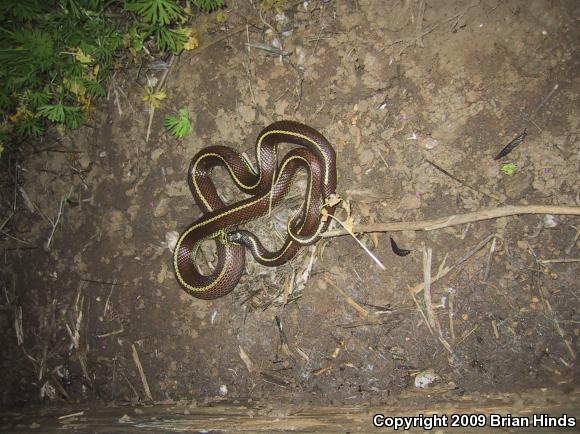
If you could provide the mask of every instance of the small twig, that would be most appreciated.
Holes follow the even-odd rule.
[[[452,174],[440,166],[433,162],[427,159],[425,161],[444,174],[462,185],[470,189],[475,192],[495,200],[501,203],[501,199],[493,194],[485,192],[469,184],[468,183]]]
[[[344,223],[337,218],[330,214],[327,215],[332,218],[340,224],[344,229],[344,231],[352,236],[355,240],[365,251],[375,262],[384,272],[386,268],[380,261],[355,235],[351,230],[344,225]]]
[[[495,319],[493,319],[492,318],[491,323],[495,338],[498,340],[499,340],[500,336],[499,337],[499,332],[497,327],[497,323]]]
[[[247,25],[242,25],[233,29],[221,36],[199,47],[194,51],[194,55],[198,55],[202,52],[216,44],[228,38],[233,35],[241,32],[245,30]]]
[[[247,46],[259,49],[265,51],[266,51],[276,56],[285,57],[290,55],[290,53],[268,44],[253,42],[249,42],[251,43],[246,43]]]
[[[122,325],[121,328],[107,333],[95,335],[99,338],[103,338],[119,334],[124,332],[124,328]]]
[[[16,310],[15,321],[15,327],[18,346],[21,346],[23,342],[23,335],[22,314],[22,308],[23,307],[19,306]]]
[[[486,266],[483,279],[484,282],[488,280],[491,268],[491,264],[494,251],[495,253],[496,242],[496,238],[494,237],[492,242],[486,264]]]
[[[110,298],[112,294],[116,281],[114,280],[111,284],[111,288],[105,303],[103,314],[103,318],[106,318],[106,315],[109,309],[109,306]]]
[[[580,262],[580,258],[562,258],[560,259],[553,259],[539,260],[538,262],[542,264],[555,263],[575,263]]]
[[[251,79],[252,81],[251,75],[250,68],[249,70],[249,65],[244,64],[248,78],[248,85],[251,97],[255,107],[257,105],[255,97],[252,86]]]
[[[0,230],[0,234],[1,233],[7,237],[21,243],[31,245],[34,243],[28,242],[30,241],[23,240],[11,235],[3,230]]]
[[[252,373],[256,370],[253,363],[247,354],[244,350],[240,344],[239,349],[239,353],[240,357],[244,363],[249,372]]]
[[[147,130],[146,135],[146,144],[148,141],[150,136],[152,124],[155,112],[155,108],[154,107],[150,107],[149,110],[150,110],[149,114],[150,113],[149,117]]]
[[[65,415],[58,417],[59,420],[63,420],[66,419],[80,416],[84,415],[84,411],[74,413]]]
[[[559,84],[555,84],[548,94],[547,95],[541,102],[534,111],[530,117],[534,117],[539,111],[552,97],[559,87]]]
[[[14,212],[13,210],[0,225],[0,232],[10,220],[14,214]]]
[[[260,20],[275,33],[277,33],[276,32],[275,28],[266,21],[263,17],[260,9],[259,8],[257,9]]]
[[[35,209],[49,224],[54,225],[53,221],[33,202],[31,200],[26,192],[23,187],[19,186],[18,188],[27,207],[27,208],[33,213]]]
[[[409,290],[409,294],[410,294],[418,310],[422,317],[424,322],[432,335],[434,335],[434,332],[430,325],[430,324],[417,299],[413,290]]]
[[[454,264],[450,267],[446,267],[445,269],[440,271],[437,276],[431,279],[430,283],[432,284],[437,281],[444,277],[480,250],[492,239],[498,235],[492,234],[485,238],[481,241],[472,249],[461,258]],[[424,289],[424,284],[422,281],[410,290],[414,293],[418,293]]]
[[[99,284],[116,286],[116,285],[120,286],[124,286],[127,284],[121,283],[117,283],[116,280],[112,281],[103,281],[94,279],[80,278],[79,280],[84,282],[95,283]]]
[[[456,339],[454,327],[454,302],[456,290],[452,288],[449,288],[448,305],[449,328],[452,341],[454,344]]]
[[[457,343],[458,344],[460,344],[465,340],[479,328],[479,326],[477,323],[471,330],[465,333]]]
[[[331,280],[325,276],[323,280],[329,284],[344,298],[348,304],[352,306],[355,310],[365,318],[367,318],[370,314],[368,310],[367,310],[359,304],[347,294]]]
[[[59,222],[63,212],[63,206],[65,202],[68,198],[72,192],[72,186],[69,191],[68,195],[63,195],[63,196],[60,201],[57,217],[53,225],[50,236],[44,245],[44,248],[49,251],[51,242],[57,226]]]
[[[146,397],[151,401],[153,401],[152,395],[141,363],[139,357],[135,344],[132,344],[132,353],[134,362],[138,370],[142,382]]]
[[[431,296],[431,272],[432,252],[432,248],[427,248],[423,245],[423,259],[424,291],[423,293],[425,305],[427,319],[432,330],[437,330],[435,315],[433,311]]]
[[[341,236],[356,233],[383,232],[410,231],[429,231],[479,221],[493,219],[515,215],[536,214],[575,215],[580,215],[580,207],[567,206],[534,205],[524,206],[508,206],[488,209],[464,214],[460,214],[429,220],[409,222],[380,223],[365,225],[354,225],[350,231],[345,228],[326,232],[321,236],[326,237]]]
[[[577,230],[576,231],[575,235],[572,241],[569,245],[565,250],[566,255],[567,254],[570,254],[573,248],[574,248],[580,237],[580,227],[577,228],[573,226],[572,227]]]

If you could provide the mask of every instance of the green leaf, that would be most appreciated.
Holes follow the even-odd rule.
[[[55,105],[43,105],[38,108],[38,112],[43,116],[47,118],[51,121],[61,123],[65,121],[65,117],[64,104],[59,103]]]
[[[178,114],[169,116],[165,120],[164,125],[174,137],[179,138],[183,138],[190,134],[192,128],[187,107],[182,107],[184,108],[179,109]]]
[[[182,32],[175,30],[170,29],[166,27],[159,26],[154,29],[154,33],[157,44],[160,50],[164,51],[169,50],[175,53],[180,53],[183,49],[184,44],[188,41],[188,36]]]
[[[4,91],[0,91],[0,110],[6,110],[11,106],[11,102],[12,102],[10,98]]]
[[[15,125],[15,131],[18,135],[22,136],[35,137],[40,137],[44,132],[41,121],[39,118],[32,116],[27,116]]]
[[[181,16],[181,10],[175,2],[174,0],[135,0],[129,2],[126,6],[126,10],[134,12],[141,16],[144,20],[152,24],[167,25],[176,20]]]
[[[85,116],[83,112],[77,107],[66,106],[64,107],[65,115],[65,123],[69,128],[74,129],[80,128],[85,122]]]
[[[502,164],[501,171],[508,176],[512,176],[513,175],[517,172],[518,168],[516,164],[512,163],[508,163],[503,165]]]
[[[208,13],[211,12],[216,9],[220,8],[224,6],[224,0],[190,0],[194,5],[204,12]]]
[[[38,92],[33,92],[29,94],[27,100],[29,104],[32,108],[37,108],[41,106],[46,105],[50,100],[50,94],[47,92],[42,91]]]
[[[91,80],[84,80],[83,83],[88,93],[94,96],[106,96],[107,92],[106,91],[101,85],[99,82]]]
[[[13,38],[18,47],[13,49],[4,50],[5,55],[12,55],[12,60],[15,65],[22,62],[31,64],[43,71],[47,70],[55,62],[55,41],[52,35],[42,30],[20,29],[13,33]],[[19,59],[14,59],[14,55],[18,55]]]
[[[4,0],[0,2],[0,15],[9,15],[17,19],[24,20],[30,19],[32,17],[39,15],[43,12],[42,7],[42,2],[34,0]]]

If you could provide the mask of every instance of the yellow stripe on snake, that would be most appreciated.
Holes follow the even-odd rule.
[[[179,237],[174,253],[174,268],[177,279],[185,291],[195,297],[203,299],[213,299],[221,297],[232,291],[238,283],[245,267],[245,248],[249,249],[256,261],[266,266],[279,266],[293,258],[302,246],[315,243],[328,226],[329,220],[322,217],[322,210],[333,214],[335,205],[329,204],[329,199],[335,192],[337,180],[335,151],[324,136],[314,129],[294,121],[280,121],[272,124],[261,131],[256,142],[256,170],[237,152],[225,146],[211,146],[202,150],[192,159],[188,173],[188,182],[194,198],[203,213],[202,217],[187,228]],[[308,180],[305,200],[297,214],[288,220],[286,241],[278,251],[268,251],[252,232],[236,229],[241,225],[266,214],[283,199],[290,187],[297,172],[302,168],[307,170]],[[251,197],[226,206],[218,195],[215,186],[210,178],[212,169],[218,166],[225,167],[237,187]],[[217,262],[212,274],[202,275],[195,265],[196,254],[202,243],[209,239],[214,239],[217,249]],[[300,146],[287,153],[278,166],[277,147],[281,142]]]

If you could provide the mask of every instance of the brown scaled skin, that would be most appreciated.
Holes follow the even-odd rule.
[[[270,266],[281,265],[294,257],[302,245],[311,244],[319,239],[318,235],[326,230],[329,222],[320,223],[320,212],[325,203],[336,188],[336,155],[330,144],[319,132],[308,126],[292,121],[282,121],[274,123],[262,130],[256,144],[256,153],[259,157],[257,173],[253,173],[238,153],[227,147],[214,146],[203,149],[191,160],[188,181],[195,200],[205,214],[185,230],[179,240],[174,253],[174,265],[177,278],[186,292],[195,297],[209,300],[221,297],[232,291],[239,281],[245,265],[245,254],[244,245],[249,248],[258,261]],[[297,172],[301,168],[307,170],[311,188],[306,194],[308,209],[304,205],[300,214],[291,224],[291,232],[300,238],[300,243],[288,237],[282,248],[275,252],[267,252],[254,235],[247,231],[234,231],[237,226],[264,215],[282,200],[290,187]],[[241,190],[254,196],[226,206],[220,198],[210,178],[211,170],[217,166],[225,167]],[[200,243],[212,237],[216,242],[218,260],[214,271],[209,275],[203,275],[196,269],[194,254]],[[304,147],[292,149],[277,167],[276,144],[289,143]],[[327,207],[329,214],[334,211],[334,207]]]

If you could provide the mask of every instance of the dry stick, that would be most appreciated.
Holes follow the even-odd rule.
[[[485,282],[488,280],[491,268],[491,264],[494,251],[495,252],[496,243],[496,239],[495,236],[492,242],[487,260],[486,267],[484,274],[483,281]]]
[[[431,334],[434,335],[434,332],[424,312],[415,296],[415,295],[412,289],[408,291],[410,292],[409,293],[413,299],[414,302],[418,310],[423,318],[424,322],[427,326]]]
[[[8,216],[0,225],[0,232],[4,227],[10,220],[14,214],[14,211],[12,211]]]
[[[28,241],[20,239],[11,235],[3,230],[0,230],[0,233],[4,235],[9,238],[21,243],[25,244],[32,245],[32,243]]]
[[[580,207],[568,206],[532,205],[526,206],[510,206],[494,208],[464,214],[460,214],[429,220],[410,222],[404,222],[382,223],[363,225],[353,225],[352,232],[358,233],[381,232],[414,231],[428,231],[480,221],[499,218],[514,215],[537,214],[572,215],[580,216]],[[321,236],[326,237],[330,237],[341,236],[349,234],[348,230],[342,229],[336,229],[338,230],[328,231]]]
[[[448,303],[449,328],[452,342],[455,343],[456,338],[455,334],[454,325],[453,317],[454,319],[454,308],[455,290],[451,288],[450,288],[449,292]]]
[[[444,277],[480,250],[492,239],[498,235],[492,234],[487,237],[481,241],[471,250],[450,267],[447,267],[443,270],[435,277],[431,279],[430,283],[432,284],[440,279]],[[414,294],[418,293],[424,289],[424,284],[425,283],[421,282],[414,287],[409,290]]]
[[[558,89],[559,88],[559,84],[555,84],[547,95],[536,108],[532,114],[531,118],[533,118],[539,111],[551,98]]]
[[[576,233],[573,240],[570,244],[565,250],[566,255],[567,254],[570,254],[572,250],[575,246],[577,242],[580,237],[580,228],[576,228],[577,227],[571,226],[575,229],[576,229]]]
[[[139,357],[135,344],[132,344],[132,353],[134,362],[139,372],[144,389],[145,393],[147,397],[150,401],[154,401],[151,393],[149,387],[143,368],[141,363]]]
[[[580,258],[563,258],[561,259],[553,259],[539,260],[538,262],[542,264],[555,263],[573,263],[580,262]]]
[[[69,190],[69,195],[65,196],[62,197],[59,206],[58,214],[56,220],[53,225],[52,230],[49,237],[44,246],[46,250],[49,250],[52,239],[62,214],[62,209],[65,201],[70,195],[72,191],[72,187],[70,191]]]
[[[431,286],[431,274],[432,252],[432,248],[427,248],[423,244],[423,254],[424,294],[424,299],[427,317],[430,325],[433,330],[437,330],[435,318],[432,305],[431,292],[430,290]]]
[[[347,228],[342,221],[330,214],[327,215],[339,223],[344,229],[346,233],[351,235],[355,240],[375,262],[384,272],[386,268],[380,261],[355,235],[351,229]],[[335,231],[330,231],[333,232]]]

